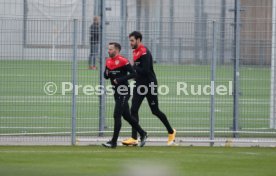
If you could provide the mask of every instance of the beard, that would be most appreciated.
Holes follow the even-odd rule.
[[[113,58],[115,55],[115,53],[109,53],[109,57]]]
[[[132,48],[133,49],[137,49],[138,45],[137,43],[133,45]]]

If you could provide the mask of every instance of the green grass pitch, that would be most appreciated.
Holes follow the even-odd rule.
[[[0,79],[1,83],[0,92],[0,134],[14,134],[18,133],[35,134],[47,134],[51,133],[56,134],[70,133],[71,129],[71,96],[72,92],[68,92],[65,96],[61,96],[61,82],[71,82],[71,62],[61,61],[31,61],[9,60],[0,60]],[[189,85],[203,85],[210,84],[210,65],[169,65],[156,64],[154,65],[160,86],[162,84],[168,85],[170,89],[170,93],[165,96],[159,96],[161,110],[165,112],[174,127],[180,131],[209,131],[210,105],[210,96],[200,95],[202,96],[186,95],[182,94],[177,97],[176,90],[176,86],[177,82],[185,82]],[[240,84],[241,88],[240,97],[239,112],[240,116],[239,123],[241,130],[250,131],[269,131],[270,93],[270,68],[264,67],[259,67],[241,66],[240,73]],[[85,96],[80,89],[77,99],[77,132],[80,134],[89,134],[98,130],[99,114],[99,97],[95,95]],[[232,128],[233,110],[233,98],[230,94],[225,96],[216,96],[216,131],[228,131]],[[139,113],[142,126],[149,131],[161,131],[165,132],[163,125],[151,113],[145,100]],[[88,70],[87,62],[83,61],[78,61],[78,85],[91,85],[96,86],[99,82],[99,71]],[[231,65],[227,66],[223,66],[217,65],[216,84],[228,85],[228,81],[233,81],[233,70]],[[107,131],[112,131],[113,127],[113,119],[112,115],[114,106],[113,97],[109,96],[106,103],[106,121]],[[55,95],[49,96],[44,93],[43,87],[46,82],[55,82],[59,88]],[[123,123],[123,131],[129,131],[129,125]]]
[[[44,176],[76,176],[74,175],[89,176],[93,175],[102,176],[116,176],[131,175],[135,176],[140,174],[146,176],[156,176],[149,172],[153,170],[159,175],[182,176],[234,176],[274,176],[276,172],[275,164],[276,162],[276,152],[275,148],[228,148],[188,147],[146,147],[142,148],[136,147],[119,147],[116,149],[108,149],[98,146],[76,147],[14,147],[12,146],[6,147],[1,146],[0,149],[0,175],[7,176],[13,176],[17,175],[24,176],[35,176],[39,175]]]

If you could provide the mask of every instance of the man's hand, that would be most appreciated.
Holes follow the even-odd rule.
[[[108,77],[109,72],[106,68],[106,74]]]
[[[115,79],[112,81],[116,84],[118,84],[117,80]]]

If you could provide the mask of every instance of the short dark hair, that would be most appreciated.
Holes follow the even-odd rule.
[[[138,31],[134,31],[129,34],[129,38],[133,36],[136,40],[139,39],[140,39],[141,42],[142,40],[142,34]]]
[[[114,47],[120,51],[121,51],[121,45],[119,43],[115,42],[110,42],[109,45],[114,45]]]

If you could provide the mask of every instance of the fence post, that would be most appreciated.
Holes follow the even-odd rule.
[[[174,46],[173,48],[174,40],[174,1],[170,1],[169,12],[170,17],[169,20],[169,36],[170,34],[169,41],[169,45],[170,43],[169,50],[170,48],[169,53],[169,57],[173,57],[171,58],[174,59]]]
[[[141,29],[141,23],[140,25],[141,21],[141,18],[142,4],[141,0],[137,0],[136,3],[136,18],[137,16],[136,25],[136,30],[140,31]]]
[[[86,7],[87,5],[86,0],[82,0],[82,26],[81,39],[82,45],[85,45],[86,37],[86,31],[85,33],[86,29],[86,21],[87,23],[86,18]]]
[[[79,20],[75,19],[73,21],[73,48],[72,65],[72,82],[73,86],[72,99],[72,125],[71,140],[71,144],[74,145],[76,144],[76,93],[75,89],[77,84],[77,31],[77,25],[78,21]]]
[[[222,65],[224,64],[225,52],[225,25],[226,9],[226,0],[221,0],[221,15],[220,20],[221,18],[220,23],[220,54],[219,61],[220,59],[219,63]]]
[[[264,52],[265,48],[264,45],[266,44],[265,41],[259,40],[259,47],[258,45],[259,49],[259,65],[260,67],[264,65],[265,63],[265,50]]]
[[[178,56],[179,54],[178,60],[178,64],[180,64],[182,55],[182,43],[183,39],[181,38],[180,37],[178,41],[179,45],[178,43],[179,47],[179,51]]]
[[[121,45],[124,49],[123,50],[123,54],[127,56],[127,50],[128,50],[126,46],[127,46],[126,43],[126,36],[125,38],[126,34],[127,22],[126,23],[127,19],[127,1],[125,0],[121,0],[120,3],[120,19],[121,17],[120,26],[120,35]]]
[[[93,4],[94,3],[93,7],[94,6],[93,12],[94,11],[93,15],[96,16],[100,16],[100,0],[94,0]]]
[[[154,59],[153,58],[153,62],[156,62],[156,57],[154,43],[154,39],[152,38],[150,39],[149,40],[150,44],[150,48],[152,52],[152,55]]]
[[[273,1],[272,16],[272,35],[271,54],[271,84],[270,103],[270,121],[269,125],[271,129],[276,129],[276,96],[275,98],[276,92],[276,73],[275,64],[276,58],[275,54],[276,54],[275,50],[276,44],[276,25],[275,21],[276,17],[276,1]]]
[[[212,49],[213,49],[212,53],[211,66],[211,91],[210,114],[210,146],[212,146],[214,145],[214,141],[215,133],[214,135],[215,121],[215,88],[216,70],[217,50],[217,25],[216,21],[213,21],[213,37],[212,35],[213,42],[212,42],[213,44]]]
[[[234,62],[234,84],[233,89],[234,87],[233,94],[233,105],[234,103],[233,110],[233,136],[234,138],[238,137],[238,134],[237,133],[239,129],[239,123],[238,125],[239,115],[239,89],[240,91],[239,82],[239,75],[240,77],[239,69],[240,51],[240,13],[241,9],[240,4],[240,0],[235,0],[235,19],[234,40],[235,50],[234,55],[235,53]]]
[[[157,51],[158,55],[156,58],[156,62],[160,62],[162,60],[163,56],[163,0],[160,0],[160,4],[159,17],[159,22],[158,20],[159,26],[159,44],[157,48],[160,48],[160,50],[158,53]]]
[[[101,0],[100,3],[101,8],[100,13],[101,20],[100,31],[101,35],[100,40],[101,38],[100,43],[101,48],[100,51],[100,59],[99,74],[100,80],[99,84],[103,87],[105,87],[105,82],[103,74],[105,67],[105,42],[106,44],[105,37],[105,10],[106,12],[105,5],[105,0]],[[104,93],[99,95],[101,96],[99,98],[100,103],[99,110],[99,136],[103,136],[104,129],[105,125],[105,111],[106,99],[105,90]]]
[[[27,0],[24,0],[23,3],[23,46],[25,47],[27,43],[27,19],[28,9],[28,5]]]

